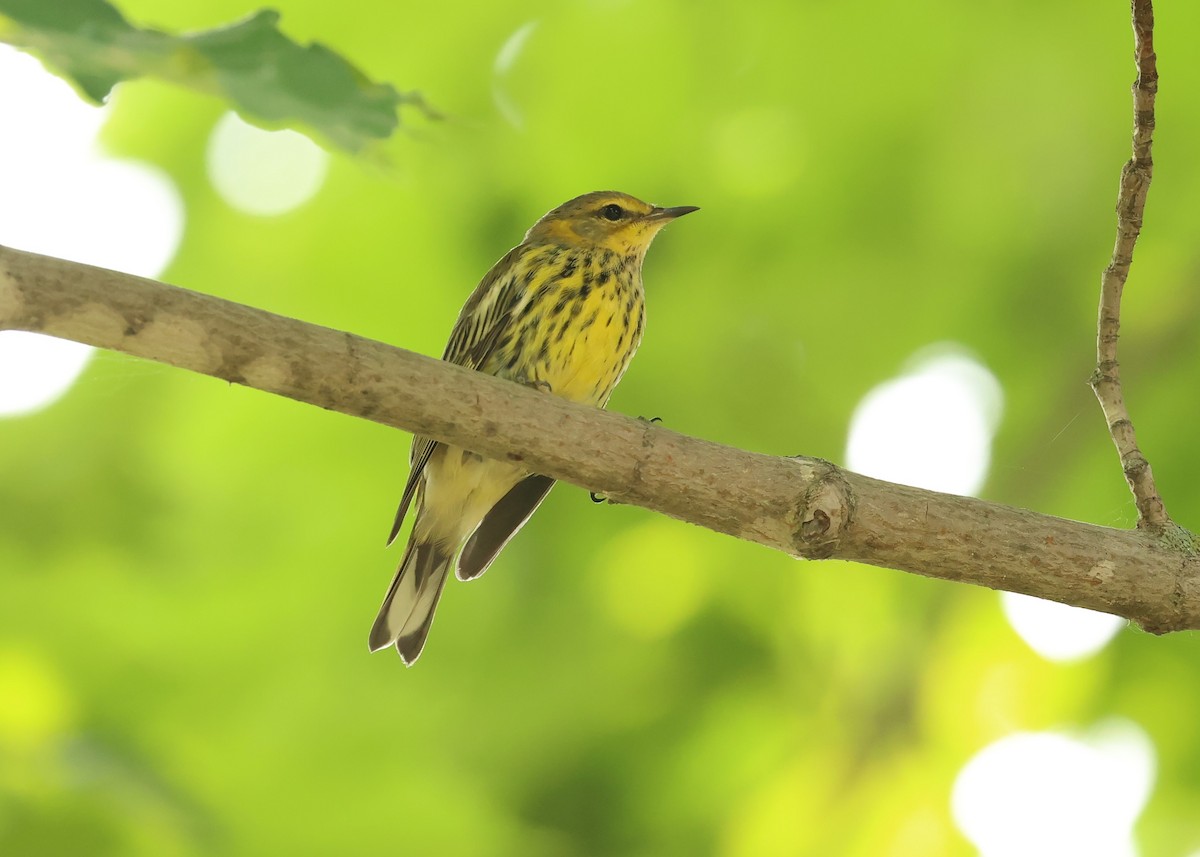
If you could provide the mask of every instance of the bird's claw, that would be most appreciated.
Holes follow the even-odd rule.
[[[619,501],[614,500],[602,493],[596,492],[589,492],[589,496],[593,503],[600,504],[606,503],[611,504],[619,504]],[[662,419],[658,416],[646,418],[648,417],[640,416],[636,418],[643,423],[650,424],[661,423]]]
[[[552,387],[548,382],[543,379],[531,379],[521,376],[514,380],[519,384],[548,393],[553,393]]]

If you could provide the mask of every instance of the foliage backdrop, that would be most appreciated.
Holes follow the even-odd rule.
[[[950,819],[949,792],[961,764],[987,742],[1019,729],[1083,728],[1113,714],[1136,720],[1156,743],[1160,770],[1138,833],[1144,855],[1178,855],[1200,847],[1200,646],[1191,634],[1159,639],[1127,629],[1101,654],[1069,667],[1042,661],[1009,629],[991,592],[837,562],[803,563],[628,507],[593,507],[582,491],[563,485],[480,583],[450,586],[423,661],[407,672],[393,655],[366,655],[366,633],[399,553],[381,548],[406,470],[408,438],[380,427],[117,355],[100,354],[67,399],[0,429],[0,746],[0,853],[107,854],[773,855],[953,855],[973,853]],[[449,118],[416,125],[390,148],[391,170],[336,154],[325,187],[304,208],[274,219],[236,214],[217,197],[204,172],[206,140],[223,104],[148,81],[123,86],[103,138],[111,153],[148,160],[171,174],[187,204],[187,232],[164,280],[436,355],[471,286],[544,210],[578,193],[607,187],[704,210],[667,231],[649,256],[647,341],[611,405],[627,414],[660,415],[671,428],[753,450],[843,460],[849,418],[860,398],[930,342],[961,342],[998,376],[1007,401],[984,497],[1101,524],[1130,527],[1134,513],[1087,382],[1100,274],[1111,250],[1118,169],[1128,154],[1132,39],[1123,2],[903,3],[566,2],[281,2],[283,30],[301,42],[320,39],[377,78],[419,90]],[[1157,170],[1127,298],[1123,355],[1132,410],[1170,511],[1185,524],[1200,524],[1195,437],[1200,258],[1194,231],[1200,143],[1200,9],[1180,3],[1160,10]],[[127,0],[129,18],[175,31],[221,25],[254,11],[245,0]],[[533,21],[515,61],[497,71],[501,46]]]

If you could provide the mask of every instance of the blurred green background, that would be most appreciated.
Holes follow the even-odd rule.
[[[994,592],[834,561],[807,564],[630,507],[593,507],[582,490],[562,485],[481,582],[450,585],[423,660],[408,671],[393,654],[367,655],[365,637],[400,552],[381,547],[406,473],[408,436],[371,424],[119,355],[98,354],[71,393],[48,409],[0,424],[0,853],[15,855],[369,854],[508,855],[962,855],[978,853],[951,818],[951,792],[962,765],[989,742],[1022,730],[1087,730],[1114,717],[1137,724],[1153,742],[1157,770],[1135,832],[1139,854],[1168,857],[1200,851],[1200,645],[1192,633],[1158,639],[1128,628],[1096,655],[1062,665],[1039,657],[1007,624]],[[1124,2],[906,3],[560,2],[278,2],[284,31],[299,41],[322,40],[376,78],[421,91],[448,119],[417,123],[390,146],[391,168],[335,154],[322,188],[306,205],[276,218],[238,214],[216,194],[205,169],[205,146],[225,104],[149,81],[123,85],[101,138],[111,155],[157,164],[177,185],[187,210],[183,242],[163,280],[436,355],[463,300],[483,272],[546,210],[578,193],[612,187],[660,203],[704,208],[660,237],[647,261],[648,325],[644,346],[610,406],[628,414],[661,416],[670,428],[752,450],[844,460],[850,416],[863,396],[931,342],[958,342],[997,376],[1006,401],[982,497],[1109,526],[1133,526],[1133,508],[1089,388],[1099,276],[1112,248],[1117,177],[1129,147],[1132,36]],[[1196,443],[1200,253],[1194,226],[1200,183],[1200,7],[1180,4],[1158,10],[1161,75],[1155,181],[1127,295],[1122,353],[1129,404],[1171,514],[1186,524],[1200,524]],[[176,31],[222,25],[256,9],[243,0],[127,0],[120,7],[132,20]]]

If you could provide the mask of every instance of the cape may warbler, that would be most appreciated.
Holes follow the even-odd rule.
[[[484,277],[461,309],[442,359],[547,391],[574,401],[603,407],[626,369],[642,338],[644,322],[642,264],[647,248],[662,227],[695,207],[658,208],[619,192],[595,192],[578,197],[549,212]],[[479,577],[547,495],[554,481],[513,464],[488,459],[417,435],[413,441],[410,472],[388,542],[394,541],[410,504],[415,501],[415,521],[408,545],[368,638],[372,652],[394,644],[406,665],[414,663],[422,651],[447,574],[457,556],[456,577],[465,581]]]

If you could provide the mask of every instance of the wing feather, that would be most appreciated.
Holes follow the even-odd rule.
[[[455,323],[442,359],[477,371],[486,364],[519,305],[519,284],[531,246],[522,244],[512,249],[491,268],[466,301]],[[387,542],[389,546],[397,537],[421,479],[424,469],[439,443],[423,436],[414,436],[410,459],[410,471]]]
[[[483,574],[501,550],[525,524],[554,485],[554,480],[546,476],[530,475],[513,487],[485,516],[476,530],[468,540],[458,560],[456,575],[459,580],[469,581]]]

